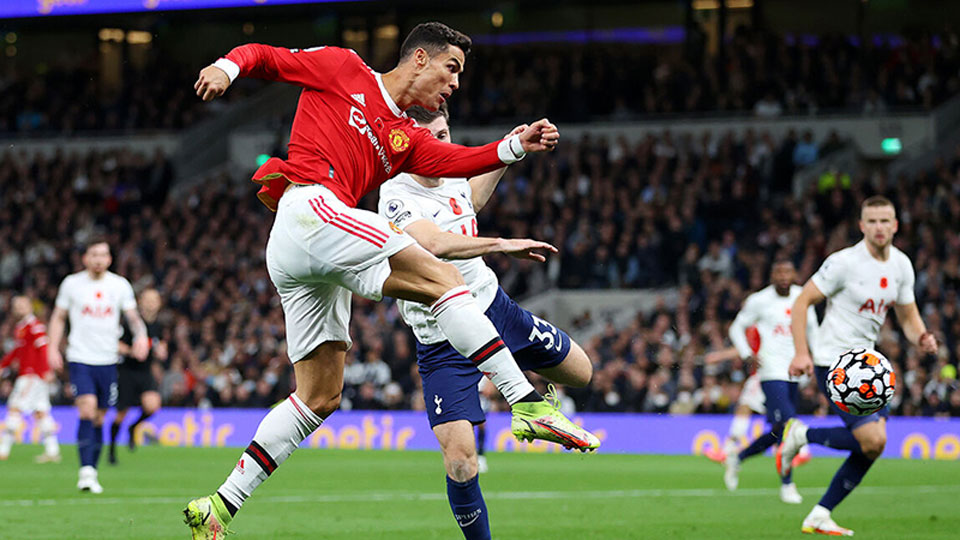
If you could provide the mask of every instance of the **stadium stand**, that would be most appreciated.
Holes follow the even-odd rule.
[[[496,257],[488,258],[510,294],[531,295],[547,287],[586,288],[677,286],[680,292],[679,307],[638,314],[626,328],[612,326],[583,344],[597,366],[590,388],[567,392],[579,410],[728,413],[749,367],[738,361],[705,368],[702,356],[727,346],[726,329],[747,293],[765,285],[770,261],[777,255],[790,255],[805,280],[828,252],[856,241],[855,202],[872,193],[887,193],[899,207],[901,223],[898,245],[915,256],[918,305],[943,346],[937,358],[922,358],[909,350],[899,332],[885,331],[881,347],[904,376],[893,412],[908,415],[960,415],[960,393],[956,373],[960,349],[960,317],[957,313],[960,265],[960,154],[889,189],[883,175],[857,176],[830,189],[814,184],[800,201],[784,195],[789,188],[774,181],[795,164],[796,135],[776,141],[764,133],[714,134],[676,139],[668,132],[635,143],[597,138],[569,141],[554,155],[530,159],[513,168],[481,216],[480,234],[544,238],[556,243],[563,253],[542,266]],[[61,277],[79,267],[78,243],[95,231],[108,232],[113,248],[115,271],[129,277],[135,288],[159,287],[166,305],[161,318],[172,353],[154,372],[167,405],[265,407],[289,393],[293,374],[284,352],[282,314],[262,259],[270,214],[252,195],[254,186],[221,174],[169,195],[166,191],[172,171],[170,161],[160,152],[150,156],[122,150],[46,157],[6,153],[0,160],[0,302],[5,305],[12,293],[24,290],[49,310]],[[403,327],[394,304],[355,300],[351,333],[355,340],[345,373],[344,407],[363,409],[422,408],[411,333]],[[824,412],[825,406],[817,391],[803,391],[802,412]],[[58,401],[68,400],[69,385],[61,385]],[[10,393],[10,384],[0,383],[0,400]],[[815,148],[822,154],[832,143],[832,136]],[[13,321],[5,320],[0,333],[7,336]]]

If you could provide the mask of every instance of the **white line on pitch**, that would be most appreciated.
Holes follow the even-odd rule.
[[[650,498],[739,496],[743,497],[764,496],[774,496],[778,490],[769,488],[751,488],[731,492],[721,489],[650,489],[582,491],[512,491],[483,493],[485,499],[519,500],[542,499],[548,500],[565,499]],[[445,493],[375,492],[363,492],[348,494],[271,496],[257,497],[256,502],[273,503],[329,503],[352,502],[417,501],[435,501],[446,500]],[[0,507],[17,507],[75,505],[149,504],[185,504],[190,497],[100,497],[93,494],[80,497],[60,499],[22,499],[0,500]],[[919,485],[915,486],[866,486],[856,489],[857,493],[878,495],[914,493],[918,494],[956,492],[960,491],[960,485]],[[805,487],[800,492],[814,494],[822,492],[826,487]]]

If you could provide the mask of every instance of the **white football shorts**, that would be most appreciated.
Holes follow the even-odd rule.
[[[738,403],[745,405],[758,414],[765,414],[765,397],[761,385],[760,375],[756,373],[746,379],[743,385]]]
[[[288,355],[293,363],[301,360],[325,341],[345,341],[350,346],[349,325],[351,306],[351,292],[366,298],[379,301],[382,297],[382,288],[391,271],[388,258],[406,247],[416,244],[415,240],[383,217],[373,212],[346,206],[328,189],[320,185],[291,187],[281,198],[266,249],[266,262],[269,275],[279,294],[285,318]]]
[[[50,400],[49,387],[48,383],[39,376],[32,374],[19,376],[16,380],[12,392],[8,401],[8,407],[17,409],[26,414],[33,412],[49,412],[51,408]]]

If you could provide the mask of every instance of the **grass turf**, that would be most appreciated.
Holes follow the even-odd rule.
[[[815,459],[794,475],[806,502],[798,506],[785,505],[777,498],[777,482],[770,457],[757,457],[744,464],[739,491],[730,494],[723,489],[720,466],[694,456],[661,456],[489,453],[490,472],[481,477],[494,537],[502,540],[540,538],[610,539],[667,538],[673,539],[798,538],[801,519],[820,496],[840,461],[836,459]],[[250,499],[231,526],[239,539],[460,539],[461,535],[447,504],[440,454],[427,452],[304,450],[297,451]],[[10,461],[0,462],[0,539],[189,539],[180,511],[189,498],[213,492],[230,470],[241,450],[145,447],[131,454],[123,449],[119,466],[102,465],[100,479],[106,492],[98,496],[78,493],[75,488],[77,461],[75,447],[64,447],[64,461],[57,465],[35,465],[31,460],[41,447],[15,446]],[[836,520],[868,539],[917,539],[956,538],[960,523],[955,502],[960,494],[960,462],[880,460],[856,492],[833,513]]]

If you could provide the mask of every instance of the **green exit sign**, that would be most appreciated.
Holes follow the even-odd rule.
[[[886,138],[881,141],[881,147],[882,151],[886,154],[894,155],[900,153],[902,149],[902,144],[899,138],[894,137],[892,138]]]

